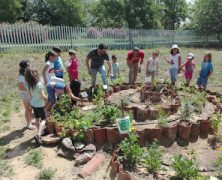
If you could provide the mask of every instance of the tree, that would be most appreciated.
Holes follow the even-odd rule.
[[[21,8],[22,6],[20,0],[0,0],[0,22],[6,22],[13,23],[18,19],[21,14]]]
[[[205,35],[209,35],[216,34],[219,41],[222,45],[222,24],[221,20],[222,14],[222,1],[214,0],[197,0],[194,5],[195,10],[194,12],[192,24],[194,29],[198,31],[200,33]]]
[[[74,0],[76,1],[70,0],[35,0],[34,3],[34,11],[36,14],[38,21],[42,24],[61,25],[73,26],[76,25],[82,25],[83,21],[83,2],[80,0]]]
[[[161,1],[162,3],[163,10],[162,14],[163,14],[162,18],[162,22],[164,26],[165,29],[169,29],[173,30],[181,24],[181,22],[185,20],[187,16],[188,12],[188,5],[186,1],[187,0],[163,0]]]
[[[95,20],[92,24],[101,27],[122,27],[124,26],[135,29],[138,28],[150,29],[151,28],[156,28],[160,27],[160,17],[159,4],[152,0],[101,0],[96,3],[95,3],[93,8],[92,9],[92,13],[95,18]]]

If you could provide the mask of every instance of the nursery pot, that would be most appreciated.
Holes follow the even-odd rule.
[[[190,135],[190,142],[195,142],[199,139],[198,138],[200,131],[200,122],[199,121],[195,123],[192,123]]]
[[[153,92],[150,100],[151,100],[152,103],[157,103],[161,101],[161,95],[162,94],[158,93]]]
[[[161,140],[162,132],[162,127],[157,127],[153,128],[146,128],[145,131],[145,141],[151,142],[155,141],[159,141]]]
[[[121,91],[121,90],[120,86],[113,86],[113,89],[114,93]]]
[[[55,124],[57,123],[50,121],[52,120],[48,120],[47,123],[47,129],[49,133],[50,134],[54,134],[56,132],[55,129]]]
[[[95,140],[94,139],[94,134],[93,129],[87,129],[85,132],[85,138],[87,143],[92,143],[93,144]]]
[[[178,138],[182,139],[180,140],[188,141],[190,136],[191,131],[191,127],[192,127],[191,123],[181,122],[178,126],[178,133],[177,131],[178,135],[177,134]]]
[[[171,110],[174,114],[175,113],[177,112],[180,105],[178,102],[177,102],[170,104]]]
[[[137,130],[136,133],[138,134],[139,138],[138,139],[140,144],[143,145],[145,144],[146,137],[146,133],[145,129],[140,129],[142,130]]]
[[[124,84],[122,85],[120,85],[120,89],[122,90],[126,90],[130,89],[130,85]]]
[[[157,109],[149,109],[149,113],[148,118],[150,120],[154,120],[158,118],[159,110]]]
[[[149,111],[149,109],[147,109],[137,108],[136,117],[136,121],[141,122],[142,122],[148,119]]]
[[[162,133],[161,144],[168,147],[171,146],[176,139],[177,135],[177,124],[173,124],[175,125],[167,126],[162,126]]]
[[[60,135],[63,129],[63,125],[59,123],[55,123],[55,129],[56,135]]]
[[[107,139],[110,144],[114,145],[119,143],[119,135],[118,128],[107,128]]]
[[[107,141],[107,129],[105,128],[97,128],[99,129],[95,129],[93,130],[95,139],[95,143],[99,145],[102,145],[106,143]]]
[[[129,137],[129,134],[119,134],[119,140],[120,142],[125,139]]]
[[[208,136],[210,124],[208,119],[204,120],[200,120],[200,137],[203,138],[207,138]]]

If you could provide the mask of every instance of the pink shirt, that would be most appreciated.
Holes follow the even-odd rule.
[[[136,63],[137,63],[141,60],[139,59],[144,59],[144,52],[141,50],[139,50],[139,52],[137,56],[135,57],[133,62]],[[134,54],[133,55],[133,50],[130,50],[127,55],[127,60],[129,61],[133,58]]]
[[[68,69],[68,71],[71,83],[73,80],[78,80],[78,59],[77,58],[73,58],[69,60],[69,65],[67,69]]]

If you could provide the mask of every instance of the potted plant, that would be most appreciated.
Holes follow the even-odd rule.
[[[221,115],[219,113],[215,113],[217,114],[213,114],[210,118],[209,120],[210,122],[210,127],[212,128],[214,139],[217,139],[218,137],[217,138],[218,134],[218,130],[220,126],[221,119]]]
[[[176,139],[177,131],[177,124],[171,124],[171,125],[169,124],[167,119],[166,116],[165,112],[160,109],[159,111],[158,120],[158,126],[161,127],[162,131],[162,135],[160,141],[161,144],[167,146],[167,147],[171,145]]]
[[[193,109],[191,105],[190,104],[188,99],[184,99],[182,103],[181,110],[181,120],[178,126],[178,142],[182,141],[188,143],[191,131],[191,125],[190,120],[192,112],[192,108]]]

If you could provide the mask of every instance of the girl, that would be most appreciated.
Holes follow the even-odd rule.
[[[46,86],[51,80],[51,78],[55,76],[54,71],[54,65],[53,63],[57,57],[57,55],[54,51],[50,50],[45,56],[45,66],[42,72],[43,78]]]
[[[152,57],[148,60],[146,68],[146,76],[149,77],[151,76],[151,81],[154,82],[155,78],[155,77],[158,73],[158,61],[159,51],[157,50],[152,53]]]
[[[210,53],[208,53],[204,55],[204,59],[202,63],[201,70],[199,74],[199,77],[197,81],[197,84],[200,90],[202,88],[205,89],[206,89],[208,81],[208,78],[212,75],[213,71],[213,66],[211,60],[212,62],[212,54]]]
[[[194,54],[190,53],[187,55],[187,59],[186,63],[185,63],[179,67],[181,68],[179,69],[184,70],[182,69],[185,65],[185,71],[184,71],[185,73],[186,85],[189,86],[191,79],[192,79],[195,66],[195,64],[193,60],[194,58]]]
[[[25,79],[27,82],[29,91],[31,95],[31,98],[30,103],[34,112],[36,122],[36,126],[38,130],[38,132],[36,136],[35,137],[37,143],[41,144],[41,134],[45,127],[46,119],[46,114],[44,109],[46,97],[43,90],[43,86],[41,82],[40,84],[40,76],[37,70],[33,68],[27,68],[25,72]]]
[[[35,129],[34,128],[32,125],[31,120],[32,114],[32,110],[30,104],[30,95],[28,91],[28,87],[24,76],[26,68],[30,66],[30,64],[28,60],[23,60],[19,63],[20,69],[19,68],[19,73],[18,82],[19,80],[18,88],[20,92],[20,96],[23,102],[23,104],[25,108],[25,116],[27,123],[27,128],[31,130]]]
[[[171,64],[170,71],[170,75],[172,84],[175,85],[177,78],[177,76],[179,72],[179,68],[181,65],[181,57],[180,55],[178,46],[176,44],[172,46],[171,50],[170,54],[171,53],[170,59],[168,59],[165,57],[166,62],[170,64]]]
[[[78,62],[79,64],[78,59],[76,55],[76,52],[73,50],[69,50],[69,54],[70,58],[66,64],[67,64],[67,71],[69,74],[70,82],[72,82],[74,80],[78,80]]]
[[[115,80],[119,78],[120,78],[120,77],[119,63],[117,61],[117,56],[116,55],[112,55],[112,66],[113,74],[111,74],[111,80]],[[110,73],[109,71],[108,74]]]

